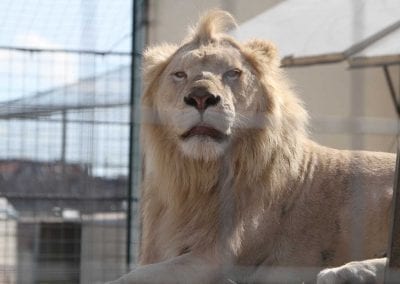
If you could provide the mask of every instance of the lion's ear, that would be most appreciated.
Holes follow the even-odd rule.
[[[175,45],[167,44],[163,44],[156,46],[147,48],[143,55],[143,82],[150,82],[154,80],[160,73],[164,69],[170,58],[175,52],[179,48]]]
[[[264,65],[264,64],[273,65],[279,65],[279,58],[278,54],[277,49],[273,43],[267,41],[256,39],[246,42],[245,45],[244,45],[248,51],[248,53],[252,58],[256,62],[258,62]]]

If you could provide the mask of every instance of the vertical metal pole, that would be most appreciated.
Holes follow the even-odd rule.
[[[388,259],[388,261],[385,273],[385,284],[394,283],[399,283],[400,269],[400,176],[399,178],[400,170],[400,146],[397,140],[397,155],[395,176],[393,188],[392,208],[391,225],[391,230],[389,233]],[[397,113],[398,117],[400,117],[400,107],[398,99],[396,95],[392,80],[387,66],[383,67],[385,76],[394,105]]]
[[[147,26],[148,0],[132,0],[132,25],[131,70],[131,74],[130,105],[131,109],[130,114],[130,138],[129,161],[128,195],[127,218],[126,261],[128,268],[133,261],[132,254],[132,240],[137,239],[138,235],[133,233],[134,224],[137,219],[133,219],[132,212],[136,212],[137,208],[133,206],[133,202],[138,202],[137,198],[132,195],[139,194],[136,189],[140,182],[141,177],[140,172],[142,171],[141,166],[141,158],[139,154],[139,146],[138,135],[139,131],[138,124],[136,120],[139,116],[138,114],[140,111],[139,105],[140,91],[140,81],[138,81],[140,77],[141,52],[147,39]]]
[[[384,65],[383,68],[384,73],[387,84],[388,85],[390,94],[396,111],[399,118],[400,118],[400,105],[398,101],[393,83],[389,71],[388,66]]]
[[[135,138],[135,97],[136,57],[135,59],[136,51],[136,47],[137,27],[136,23],[137,19],[137,0],[132,0],[132,25],[131,58],[130,83],[130,120],[129,141],[130,139],[129,148],[129,164],[128,187],[128,194],[127,215],[126,250],[126,260],[127,268],[129,269],[132,260],[131,253],[132,227],[132,208],[134,175],[133,171],[134,159],[134,144],[136,143]]]
[[[61,157],[61,163],[63,174],[65,170],[66,160],[66,156],[67,138],[67,112],[68,111],[64,110],[62,112],[62,138]]]
[[[398,275],[400,268],[400,180],[399,176],[400,170],[400,149],[398,144],[397,147],[397,158],[396,165],[395,178],[393,190],[392,211],[391,223],[392,225],[389,237],[388,257],[388,261],[387,266],[385,273],[385,284],[394,283],[399,283],[400,279],[398,279],[399,275]]]

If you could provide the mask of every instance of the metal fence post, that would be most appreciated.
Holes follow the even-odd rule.
[[[400,170],[400,148],[399,141],[397,141],[397,155],[395,175],[393,189],[392,209],[391,222],[391,229],[389,233],[389,237],[388,254],[387,252],[388,260],[387,265],[385,273],[385,284],[394,283],[399,283],[400,259],[400,176],[399,178]],[[385,77],[389,88],[390,94],[392,98],[398,117],[400,117],[400,105],[394,88],[392,79],[391,79],[388,67],[384,66],[383,68]]]
[[[134,239],[133,231],[134,229],[133,225],[134,221],[133,211],[136,211],[133,207],[133,202],[137,202],[137,197],[138,191],[137,189],[140,182],[141,173],[141,160],[139,148],[139,123],[138,121],[140,109],[140,99],[141,87],[140,80],[141,76],[140,71],[142,51],[146,40],[147,32],[147,15],[148,5],[147,0],[132,0],[132,30],[131,53],[131,75],[130,98],[130,106],[131,110],[130,114],[130,134],[129,167],[128,190],[127,223],[126,250],[126,258],[127,268],[129,269],[134,260],[132,256],[133,250],[132,243]]]

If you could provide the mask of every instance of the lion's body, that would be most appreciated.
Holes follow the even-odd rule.
[[[244,177],[245,184],[241,183],[242,177],[230,181],[234,193],[218,192],[218,173],[225,169],[217,169],[212,165],[189,165],[182,161],[159,166],[167,171],[159,176],[154,171],[144,183],[143,212],[142,264],[159,262],[190,251],[200,254],[206,252],[216,259],[220,258],[219,246],[226,243],[234,254],[234,260],[237,265],[254,266],[262,263],[269,266],[305,266],[324,267],[341,265],[348,261],[380,257],[384,255],[387,247],[389,218],[395,159],[393,154],[362,152],[340,151],[319,146],[309,141],[304,141],[298,176],[288,179],[283,183],[278,196],[270,204],[270,177],[271,169],[265,168],[259,178],[251,181]],[[187,188],[188,184],[199,190],[179,196],[175,191]],[[183,198],[172,205],[160,191],[171,192],[170,198]],[[173,161],[172,156],[166,153],[166,160]],[[280,173],[283,180],[291,174]],[[191,175],[195,175],[199,179],[191,180]],[[227,173],[222,173],[222,177],[227,177]],[[175,182],[170,184],[166,178]]]
[[[132,283],[142,283],[146,278],[149,282],[172,283],[208,283],[221,283],[215,275],[217,267],[247,267],[253,272],[261,267],[324,267],[341,265],[348,261],[380,257],[385,253],[387,238],[395,159],[394,154],[341,151],[322,147],[307,138],[307,114],[282,73],[274,47],[267,42],[256,40],[241,44],[222,32],[234,22],[228,13],[214,11],[203,17],[196,29],[182,46],[163,45],[146,51],[144,63],[144,93],[142,102],[143,116],[141,133],[145,167],[141,194],[142,230],[140,261],[144,266],[130,274]],[[197,276],[199,266],[208,268]]]

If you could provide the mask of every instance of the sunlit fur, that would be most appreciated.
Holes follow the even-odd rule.
[[[236,24],[228,12],[212,11],[203,17],[181,45],[164,44],[147,49],[144,55],[141,141],[144,157],[144,172],[141,197],[141,209],[143,226],[140,261],[144,265],[172,258],[188,251],[201,255],[206,254],[223,263],[229,254],[229,261],[242,265],[321,266],[338,265],[355,258],[373,257],[386,247],[387,223],[382,224],[389,213],[394,156],[389,154],[340,151],[319,146],[307,138],[307,113],[285,78],[274,45],[262,40],[239,43],[224,32]],[[183,98],[196,83],[221,96],[221,103],[207,109],[203,115],[206,121],[229,137],[221,142],[205,137],[193,137],[187,140],[180,139],[180,135],[200,119],[198,111],[184,103]],[[357,211],[370,221],[370,227],[362,227],[363,249],[359,255],[351,255],[351,221],[345,214],[352,214],[351,203],[360,201],[353,194],[353,179],[358,179],[365,188]],[[221,74],[236,64],[243,70],[240,83],[224,82]],[[188,81],[184,83],[172,81],[170,73],[182,70],[188,73]],[[324,260],[323,250],[333,253]],[[379,193],[373,193],[373,187],[378,187]]]

